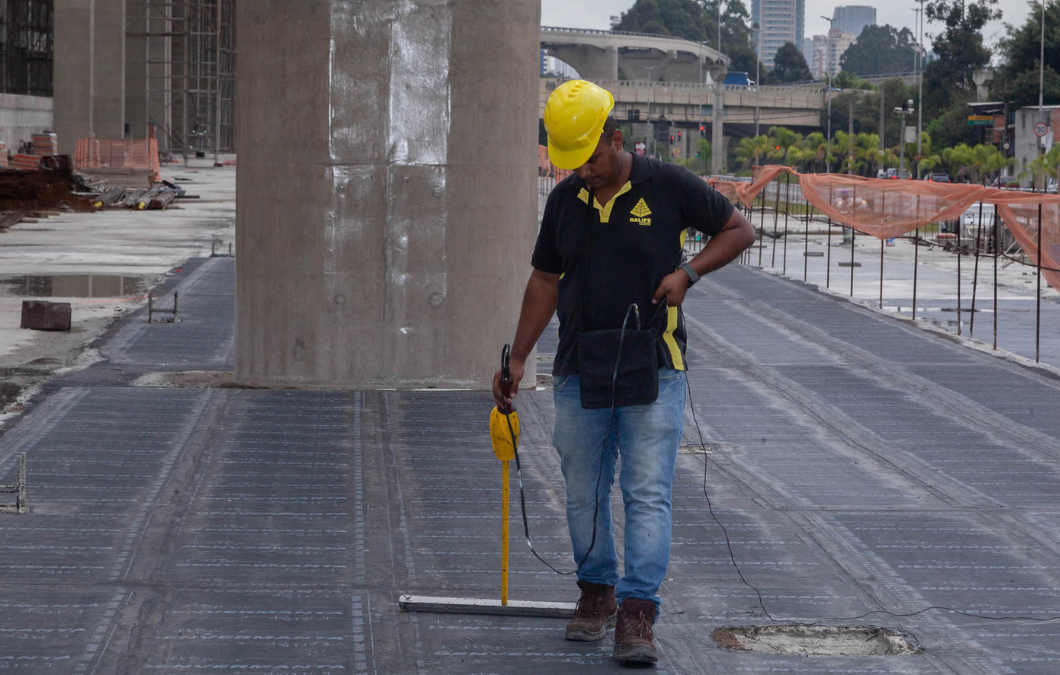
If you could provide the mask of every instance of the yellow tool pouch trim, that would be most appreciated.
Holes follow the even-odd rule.
[[[515,457],[515,448],[505,415],[498,410],[495,406],[490,416],[490,435],[494,453],[500,461],[512,461]],[[520,430],[520,426],[517,412],[511,412],[510,417],[512,430],[514,430],[516,444],[518,441]]]

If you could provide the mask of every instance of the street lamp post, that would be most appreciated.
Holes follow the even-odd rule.
[[[1045,21],[1045,4],[1046,0],[1041,0],[1042,5],[1041,24],[1040,53],[1039,99],[1039,121],[1044,123],[1046,121],[1043,107],[1044,62],[1044,43]],[[1036,178],[1036,183],[1042,186],[1043,190],[1047,188],[1046,183],[1043,173],[1044,167],[1039,166],[1039,174]],[[1038,154],[1040,158],[1044,152],[1044,137],[1038,139]]]
[[[755,137],[759,137],[760,110],[759,103],[759,93],[761,85],[760,73],[762,44],[761,26],[760,21],[755,24],[757,33],[756,75],[755,85],[756,83],[755,116]]]
[[[895,113],[901,115],[900,142],[900,159],[899,174],[898,178],[902,180],[902,174],[904,171],[904,156],[906,120],[906,115],[913,113],[913,100],[908,100],[900,107],[894,109]]]
[[[830,23],[828,53],[829,57],[825,66],[825,70],[828,85],[826,94],[827,106],[827,147],[825,160],[826,164],[826,173],[830,173],[830,164],[828,160],[828,155],[830,154],[832,141],[831,128],[831,105],[832,73],[833,65],[831,56],[832,52],[831,45],[831,28],[835,20],[834,18],[830,18],[822,15],[821,17]]]
[[[830,70],[826,69],[827,81],[827,90],[826,94],[827,104],[827,146],[825,159],[826,165],[826,173],[830,173],[830,163],[828,158],[831,150],[832,137],[831,130],[831,93],[832,87]]]
[[[924,69],[923,56],[923,30],[924,14],[923,6],[924,0],[918,0],[920,6],[917,10],[917,16],[919,24],[918,50],[920,57],[918,105],[917,116],[918,114],[917,135],[917,179],[920,180],[920,161],[922,158],[922,122],[923,100],[923,73]],[[904,133],[904,118],[903,120],[903,135]]]
[[[650,96],[647,102],[647,113],[646,115],[648,127],[648,134],[649,138],[645,140],[650,142],[651,152],[651,156],[655,157],[655,138],[654,127],[651,120],[650,111],[651,100],[655,94],[651,84],[651,71],[659,66],[657,65],[651,66],[643,66],[644,69],[648,71],[647,84],[650,92]],[[649,145],[646,141],[646,147]]]

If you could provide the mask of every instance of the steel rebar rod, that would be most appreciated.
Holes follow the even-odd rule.
[[[790,173],[786,173],[785,202],[784,240],[783,259],[783,263],[782,274],[786,274],[787,247],[789,226],[790,198]]]
[[[979,259],[980,255],[983,204],[980,201],[979,216],[975,242],[974,259],[973,288],[971,304],[971,312],[969,332],[969,337],[974,339],[974,329],[978,280]]]
[[[775,268],[776,247],[776,242],[778,235],[779,205],[779,183],[777,183],[776,197],[774,201],[774,223],[771,262],[771,267]]]
[[[996,207],[993,219],[994,243],[993,298],[993,349],[997,351],[998,337],[998,317],[999,313],[998,300],[998,265],[999,249],[1000,245],[999,240],[999,231],[997,213]]]
[[[884,253],[885,239],[880,239],[880,274],[879,297],[879,308],[882,309],[883,305],[884,268]]]
[[[1038,207],[1037,240],[1037,273],[1036,296],[1036,320],[1035,359],[1036,363],[1040,362],[1040,338],[1041,316],[1041,292],[1042,270],[1042,202],[1039,202]]]
[[[919,232],[919,227],[915,229],[914,242],[914,264],[912,308],[912,318],[915,322],[916,316],[917,286],[918,282],[918,268]]]
[[[850,272],[850,296],[853,297],[854,291],[854,272],[855,252],[856,230],[851,226],[851,249]]]
[[[826,259],[826,289],[830,287],[830,260],[831,250],[832,222],[829,215],[827,225]]]
[[[959,218],[957,221],[957,297],[957,332],[958,336],[962,335],[962,325],[961,321],[962,305],[962,288],[961,265],[962,250],[961,245],[961,222]]]

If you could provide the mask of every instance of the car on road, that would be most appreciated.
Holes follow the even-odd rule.
[[[1020,181],[1016,178],[1012,176],[1002,176],[992,181],[991,186],[1006,189],[1020,189]]]
[[[889,168],[886,172],[886,179],[910,179],[911,175],[909,171],[903,169],[901,170],[893,168]]]
[[[939,172],[929,173],[924,176],[923,180],[930,182],[945,183],[949,183],[951,182],[948,174]]]

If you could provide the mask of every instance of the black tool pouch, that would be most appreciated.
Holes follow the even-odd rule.
[[[586,226],[584,241],[586,258],[584,267],[582,291],[578,311],[579,332],[577,336],[578,360],[581,406],[586,409],[596,409],[649,404],[658,399],[658,362],[655,326],[659,313],[642,329],[639,309],[634,302],[628,308],[620,328],[584,331],[586,313],[589,309],[585,302],[589,279],[595,231],[594,224]],[[630,325],[631,313],[635,322]],[[659,310],[664,311],[665,300]]]
[[[630,314],[628,310],[624,322],[624,329],[614,329],[580,332],[577,337],[581,406],[586,409],[594,409],[651,404],[658,398],[658,362],[655,331],[650,327],[641,330],[639,310],[635,312],[636,326],[631,328],[627,324]],[[631,305],[630,310],[635,310],[637,305]]]

